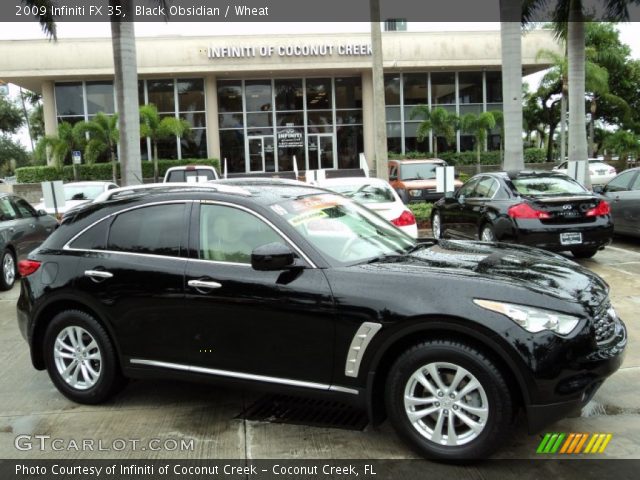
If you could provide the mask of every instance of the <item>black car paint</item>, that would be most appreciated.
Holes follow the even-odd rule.
[[[440,213],[441,229],[449,237],[461,239],[479,239],[482,227],[489,226],[493,229],[497,241],[512,242],[553,251],[566,251],[572,249],[602,248],[611,242],[613,231],[613,223],[610,215],[586,219],[570,218],[569,214],[573,215],[581,208],[583,203],[595,206],[601,199],[600,195],[590,194],[556,197],[519,195],[506,172],[480,174],[469,179],[469,183],[478,179],[491,178],[499,183],[499,188],[494,198],[466,198],[459,195],[462,189],[452,196],[442,198],[434,204],[433,213]],[[535,208],[545,210],[554,217],[549,220],[511,218],[508,214],[509,208],[520,203],[527,203]],[[559,244],[560,233],[582,232],[583,241],[581,245],[569,246]],[[572,210],[563,210],[563,205],[572,205]]]
[[[29,343],[34,367],[44,369],[41,344],[48,319],[59,308],[80,308],[91,311],[102,322],[116,345],[123,373],[131,377],[189,378],[206,381],[229,381],[224,375],[209,375],[202,371],[177,371],[130,364],[133,357],[260,375],[257,382],[241,377],[232,381],[265,389],[300,391],[295,385],[269,382],[270,377],[282,377],[317,385],[303,390],[310,395],[330,395],[367,408],[376,419],[382,378],[398,347],[429,338],[446,336],[471,342],[494,356],[512,382],[527,411],[530,430],[536,431],[582,404],[621,363],[627,335],[621,322],[614,339],[602,347],[595,343],[592,321],[596,311],[608,299],[608,286],[595,274],[555,254],[513,246],[451,241],[428,242],[411,254],[362,265],[336,267],[323,257],[267,205],[275,199],[288,195],[287,187],[280,186],[267,197],[252,197],[191,190],[157,193],[87,207],[68,220],[31,258],[45,262],[39,271],[22,281],[18,309],[19,328]],[[256,272],[248,266],[213,269],[210,262],[197,259],[197,209],[201,201],[219,201],[254,210],[287,235],[318,268],[298,268],[275,272]],[[184,201],[192,207],[190,227],[184,229],[188,248],[183,249],[180,258],[128,255],[123,253],[63,250],[67,241],[96,221],[129,208],[160,201]],[[566,338],[547,331],[531,334],[503,315],[484,310],[472,302],[475,297],[542,307],[581,317],[580,325]],[[382,328],[369,345],[356,378],[345,376],[345,360],[351,340],[360,325],[366,321],[382,323]],[[131,282],[109,287],[86,278],[82,273],[87,269],[107,266]],[[208,278],[222,280],[230,286],[211,294],[187,288],[188,279]],[[322,191],[308,188],[303,191],[316,194]]]

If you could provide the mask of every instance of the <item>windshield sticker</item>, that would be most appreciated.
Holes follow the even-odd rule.
[[[320,210],[315,211],[307,212],[298,215],[290,219],[289,218],[289,223],[293,226],[299,226],[306,223],[310,222],[311,220],[315,220],[322,219],[328,217],[328,216],[324,211]]]

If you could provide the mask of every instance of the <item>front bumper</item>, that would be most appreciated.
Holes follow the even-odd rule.
[[[569,365],[563,366],[563,372],[552,384],[547,386],[552,388],[552,392],[549,392],[549,401],[531,404],[526,406],[528,428],[530,433],[536,433],[551,424],[573,413],[577,412],[589,402],[607,378],[617,371],[623,362],[627,343],[627,330],[621,319],[616,327],[616,333],[611,341],[597,349],[576,358]]]

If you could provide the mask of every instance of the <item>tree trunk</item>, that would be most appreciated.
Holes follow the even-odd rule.
[[[31,125],[24,98],[23,90],[21,86],[19,90],[20,91],[20,95],[23,113],[27,127],[30,141],[31,149],[32,153],[35,150],[32,132]]]
[[[115,148],[111,146],[110,147],[110,152],[112,168],[112,181],[117,184],[117,161],[115,153]]]
[[[567,105],[567,94],[565,84],[563,84],[563,91],[561,99],[560,129],[560,154],[559,163],[565,162],[566,154],[566,127]]]
[[[522,135],[523,114],[522,109],[522,64],[521,41],[521,3],[508,0],[500,0],[501,34],[502,66],[502,78],[504,122],[504,154],[503,169],[508,170],[522,170],[524,166],[524,159]]]
[[[386,115],[384,99],[384,89],[383,58],[380,23],[380,0],[369,0],[370,7],[371,25],[372,65],[374,129],[375,134],[374,147],[375,156],[376,176],[384,180],[388,180],[388,160],[386,126]]]
[[[133,185],[142,183],[140,147],[140,126],[138,96],[137,64],[134,26],[134,22],[128,21],[119,22],[119,17],[113,17],[111,24],[115,74],[114,83],[118,113],[118,123],[120,135],[120,153],[122,186]],[[133,18],[133,2],[121,0],[110,0],[110,5],[119,5],[127,18]]]
[[[590,181],[589,177],[587,143],[585,123],[586,119],[585,108],[585,30],[582,16],[580,0],[572,0],[568,25],[568,67],[569,103],[570,107],[569,114],[568,157],[569,161],[585,161],[585,186],[590,187]]]
[[[589,131],[588,146],[589,158],[595,158],[595,135],[594,131],[595,115],[597,110],[597,106],[595,96],[591,99],[590,112]]]
[[[158,160],[158,150],[157,141],[153,141],[153,156],[154,178],[154,183],[158,183],[159,179],[158,180],[159,175]]]
[[[480,143],[481,142],[477,141],[476,150],[477,161],[476,172],[477,174],[481,173],[481,154]]]
[[[433,142],[434,158],[438,158],[438,139],[436,135],[433,135]]]

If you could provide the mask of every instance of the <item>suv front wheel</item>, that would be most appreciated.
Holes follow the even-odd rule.
[[[504,440],[510,428],[513,412],[511,393],[501,372],[483,353],[470,346],[455,341],[435,340],[416,345],[401,355],[392,367],[386,382],[386,407],[392,424],[401,437],[427,458],[446,460],[455,460],[485,458]]]

